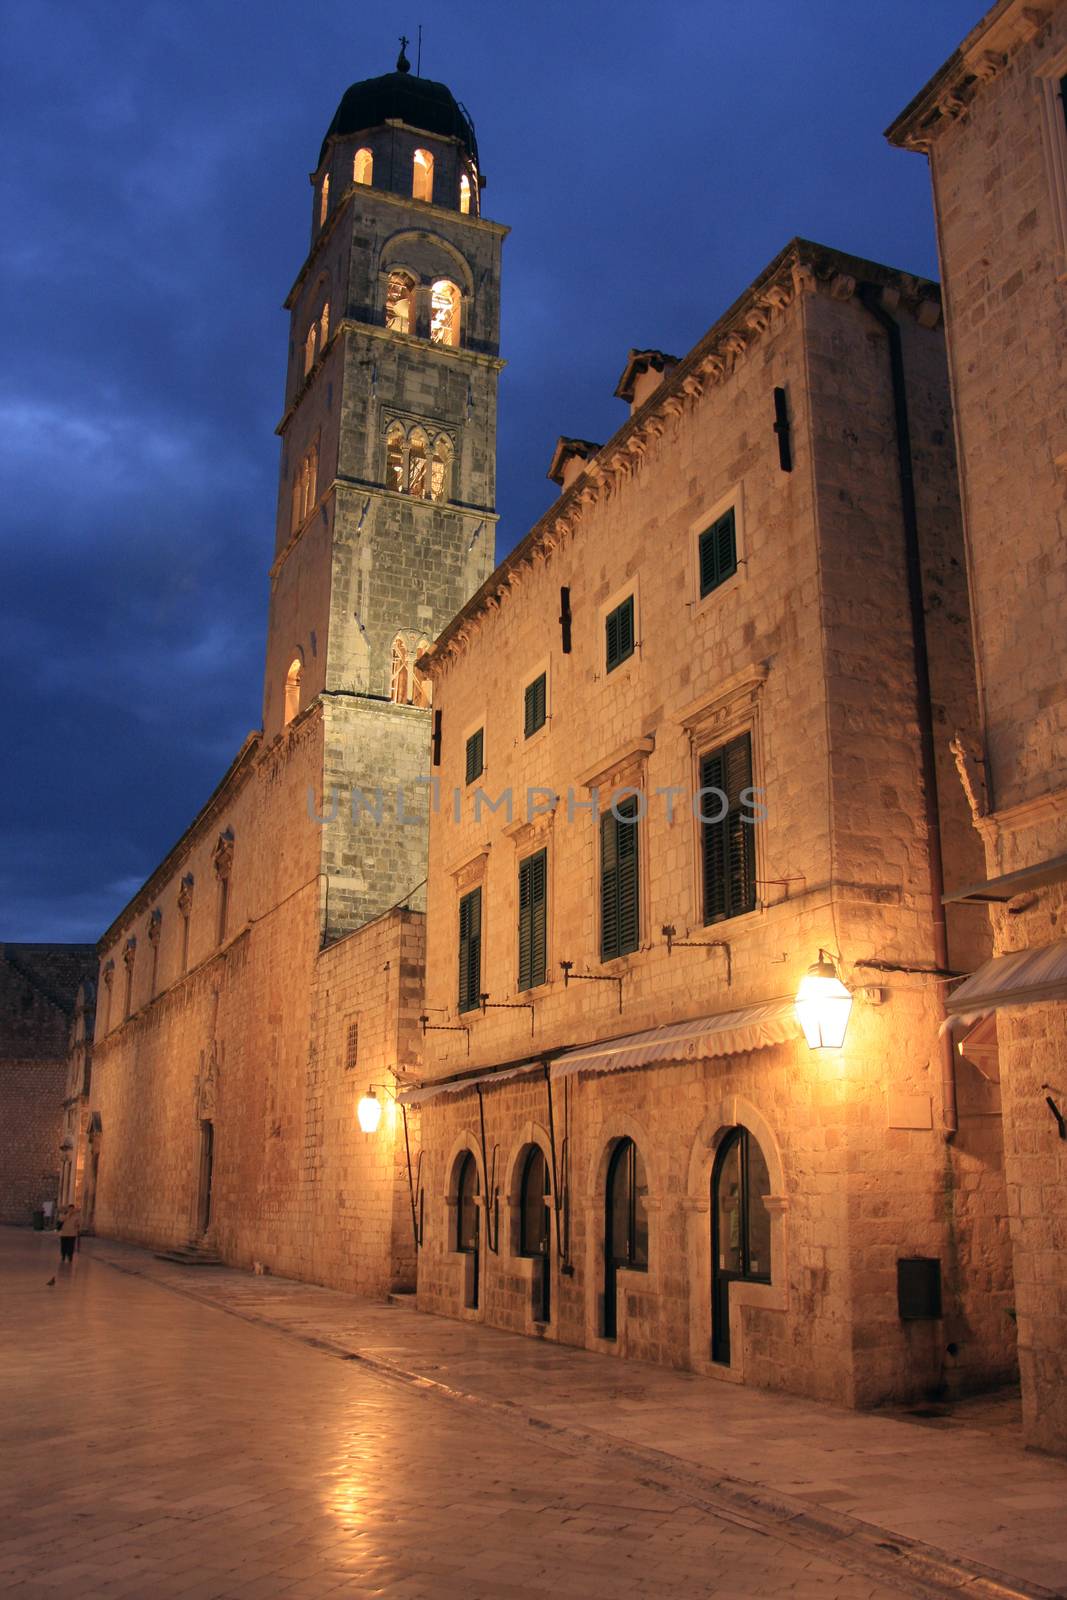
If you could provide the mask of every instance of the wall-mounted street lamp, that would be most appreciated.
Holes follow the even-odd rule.
[[[853,997],[838,976],[835,964],[826,951],[819,949],[819,961],[809,968],[799,984],[796,999],[796,1015],[810,1049],[838,1049],[842,1047],[852,1007]]]
[[[357,1111],[357,1117],[361,1131],[366,1134],[372,1134],[376,1133],[380,1124],[382,1112],[382,1104],[375,1091],[375,1087],[371,1086],[358,1102]]]

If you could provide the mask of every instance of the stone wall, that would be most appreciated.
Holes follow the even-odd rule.
[[[27,1226],[43,1201],[58,1199],[67,1041],[77,987],[94,962],[92,946],[21,944],[0,946],[0,1222]]]

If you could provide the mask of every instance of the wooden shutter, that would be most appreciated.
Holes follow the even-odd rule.
[[[634,603],[633,596],[629,596],[623,603],[608,614],[605,622],[606,644],[606,670],[609,672],[634,653]]]
[[[718,789],[727,796],[728,810],[720,822],[702,821],[704,917],[706,923],[735,916],[754,909],[756,902],[754,828],[742,805],[742,792],[752,785],[751,735],[746,733],[702,758],[700,772],[702,789]],[[702,801],[702,812],[717,812],[721,805],[709,796]]]
[[[544,725],[546,718],[546,677],[543,673],[525,689],[524,709],[524,733],[527,738]]]
[[[608,811],[601,817],[601,959],[609,960],[637,949],[639,941],[638,803],[635,795],[616,803],[616,813]]]
[[[473,782],[483,773],[484,763],[483,755],[484,743],[484,729],[479,729],[469,737],[466,743],[465,774],[465,780],[468,785]]]
[[[700,537],[698,548],[699,564],[700,596],[704,597],[734,573],[737,567],[736,550],[736,528],[734,508],[730,508],[709,527]]]
[[[458,1008],[461,1013],[475,1008],[480,1004],[481,982],[481,888],[472,891],[461,899],[459,907],[459,959]]]
[[[521,862],[519,872],[519,990],[526,990],[544,983],[547,952],[547,854],[543,850]]]

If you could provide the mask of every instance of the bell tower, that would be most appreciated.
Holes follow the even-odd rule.
[[[413,76],[402,52],[395,72],[350,86],[340,101],[311,178],[310,249],[285,303],[291,317],[275,548],[271,587],[263,719],[265,739],[285,738],[314,705],[322,718],[322,814],[329,817],[336,792],[338,815],[321,829],[327,937],[347,932],[405,898],[425,878],[427,787],[430,764],[430,711],[413,666],[416,658],[494,568],[496,421],[501,250],[508,229],[481,217],[482,178],[472,120],[445,85]],[[367,801],[352,818],[353,789]]]

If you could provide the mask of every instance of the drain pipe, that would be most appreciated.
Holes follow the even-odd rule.
[[[928,842],[928,864],[936,967],[944,974],[949,967],[943,865],[923,584],[901,332],[898,323],[883,305],[881,287],[867,282],[859,287],[861,303],[887,333],[905,544],[906,567],[918,716],[925,818]],[[944,1131],[945,1142],[952,1142],[958,1130],[958,1118],[954,1045],[950,1030],[939,1037]]]

